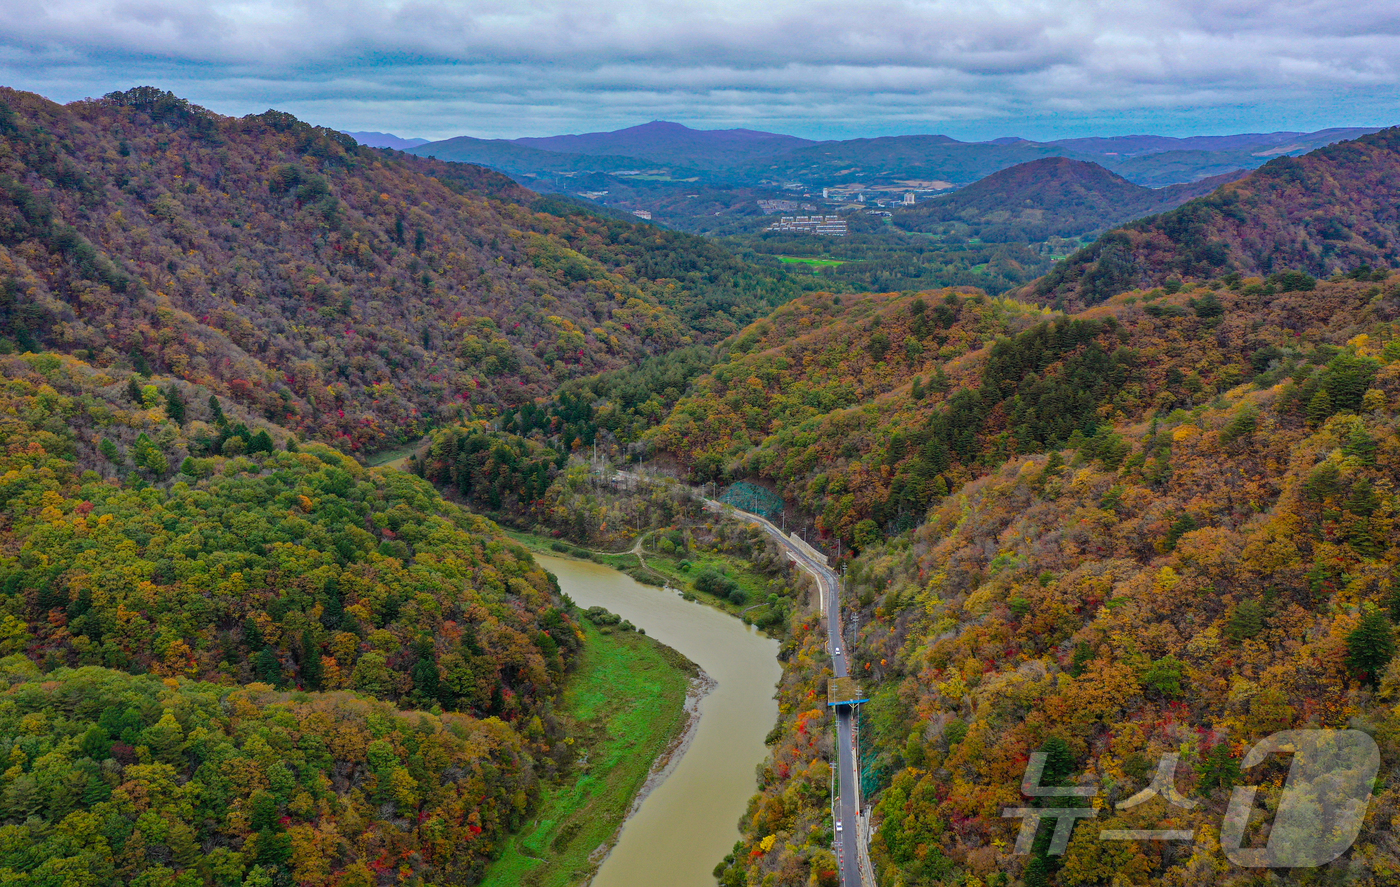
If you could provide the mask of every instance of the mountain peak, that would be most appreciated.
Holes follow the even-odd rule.
[[[771,156],[816,143],[793,136],[743,129],[699,130],[671,121],[656,120],[614,131],[515,139],[514,144],[553,152],[628,157],[655,163],[687,166]]]
[[[368,147],[387,148],[402,150],[429,143],[429,139],[417,138],[403,138],[391,133],[372,131],[365,131],[359,132],[345,131],[345,134],[353,138],[360,144]]]

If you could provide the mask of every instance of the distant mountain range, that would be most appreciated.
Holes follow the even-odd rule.
[[[1301,154],[1328,144],[1377,131],[1373,128],[1335,128],[1310,133],[1284,132],[1178,138],[1148,135],[1035,142],[1014,137],[985,142],[962,142],[944,135],[913,135],[817,142],[785,135],[748,130],[695,130],[676,123],[658,121],[617,131],[508,140],[485,140],[464,136],[410,147],[411,154],[493,166],[508,174],[547,179],[551,174],[616,173],[663,165],[675,180],[700,171],[739,184],[797,184],[817,188],[863,181],[940,180],[964,186],[1002,169],[1049,156],[1093,161],[1136,184],[1151,187],[1193,181],[1242,168],[1255,168],[1275,156]]]
[[[369,147],[389,148],[403,150],[430,143],[428,139],[418,138],[404,138],[388,133],[369,131],[371,132],[344,132],[360,144]]]
[[[538,191],[576,194],[626,210],[647,210],[661,223],[701,232],[731,231],[734,225],[762,225],[756,201],[767,197],[821,198],[826,188],[832,200],[821,208],[829,210],[869,188],[871,197],[886,199],[905,188],[926,197],[937,191],[967,186],[1008,168],[1052,157],[1095,163],[1127,184],[1150,190],[1226,176],[1257,167],[1277,156],[1298,154],[1375,131],[1367,128],[1328,129],[1309,133],[1285,132],[1180,138],[1146,135],[1037,142],[1011,137],[982,142],[963,142],[944,135],[914,135],[823,141],[744,129],[696,130],[677,123],[656,121],[616,131],[508,140],[462,136],[405,148],[412,154],[491,167]],[[1195,195],[1172,194],[1159,199],[1134,191],[1128,204],[1162,209]],[[1135,216],[1112,213],[1068,226],[1079,231],[1099,230]],[[1106,207],[1126,194],[1114,194],[1095,199]]]
[[[680,124],[662,121],[653,122],[612,132],[515,139],[514,144],[547,151],[574,154],[630,157],[651,162],[691,166],[698,163],[728,165],[776,156],[820,143],[797,137],[743,129],[719,130],[694,130]]]

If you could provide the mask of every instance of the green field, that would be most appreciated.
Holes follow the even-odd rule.
[[[685,724],[684,701],[695,666],[679,654],[639,633],[616,631],[606,634],[585,621],[586,642],[577,670],[570,676],[561,700],[561,714],[571,722],[570,734],[576,744],[576,762],[563,778],[545,787],[535,817],[503,845],[501,857],[490,866],[482,883],[486,887],[571,887],[589,878],[597,866],[588,859],[599,846],[612,841],[657,756],[679,735]]]
[[[374,467],[388,467],[403,470],[406,466],[408,458],[423,446],[423,441],[419,440],[387,450],[380,451],[365,458],[365,464]]]
[[[845,264],[845,260],[839,260],[820,258],[812,258],[788,256],[777,256],[780,262],[790,264],[803,264],[821,267],[833,267]]]

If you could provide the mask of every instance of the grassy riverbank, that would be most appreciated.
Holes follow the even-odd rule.
[[[743,559],[709,551],[693,551],[683,556],[662,554],[646,549],[641,560],[632,552],[598,552],[567,542],[561,542],[530,533],[504,527],[505,534],[534,552],[556,556],[587,559],[627,574],[641,582],[657,585],[668,584],[683,591],[699,602],[731,614],[748,622],[758,622],[771,609],[766,602],[770,590],[768,580]],[[743,591],[742,604],[697,588],[695,579],[708,569],[718,571],[732,580]]]
[[[585,621],[586,642],[577,670],[570,676],[562,698],[562,714],[573,722],[570,734],[578,745],[577,762],[563,779],[545,788],[536,816],[505,843],[501,857],[489,868],[482,885],[495,887],[569,887],[585,880],[596,868],[602,854],[593,855],[599,846],[611,841],[644,783],[653,761],[677,739],[685,726],[684,700],[696,666],[672,650],[638,633],[614,631],[607,635]]]

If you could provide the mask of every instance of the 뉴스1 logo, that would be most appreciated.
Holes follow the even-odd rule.
[[[1343,854],[1358,837],[1381,761],[1378,748],[1369,735],[1357,730],[1287,730],[1263,738],[1248,750],[1240,766],[1246,771],[1263,763],[1272,753],[1292,756],[1265,847],[1246,847],[1246,833],[1258,786],[1235,787],[1220,829],[1221,841],[1226,857],[1237,866],[1257,868],[1297,868],[1322,866]],[[1097,818],[1098,809],[1091,807],[1020,807],[1003,809],[1002,817],[1022,819],[1015,849],[1018,854],[1029,853],[1042,820],[1055,822],[1047,854],[1063,855],[1077,820]],[[1200,804],[1177,793],[1174,778],[1178,755],[1164,755],[1148,788],[1116,804],[1115,809],[1130,809],[1158,796],[1172,806],[1189,809]],[[1028,797],[1090,798],[1099,794],[1095,786],[1040,786],[1048,755],[1038,751],[1030,757],[1020,791]],[[1102,829],[1098,839],[1105,841],[1136,840],[1193,841],[1195,831],[1179,829]]]

